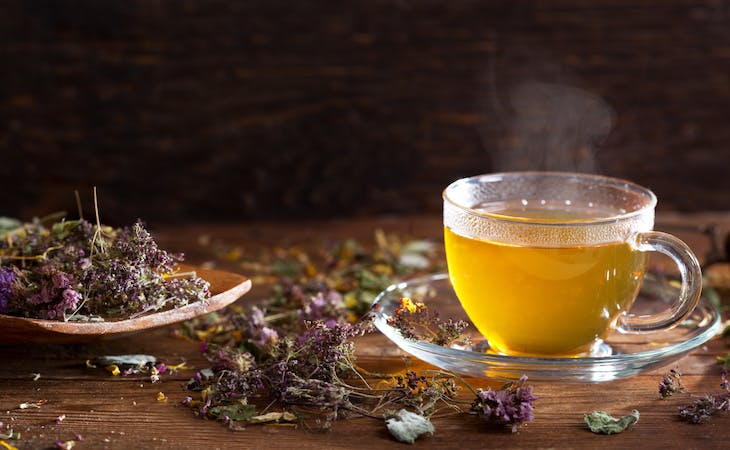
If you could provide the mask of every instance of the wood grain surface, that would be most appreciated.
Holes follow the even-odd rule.
[[[438,211],[440,189],[457,177],[496,170],[547,169],[592,171],[628,178],[656,190],[665,210],[728,210],[730,148],[730,9],[726,2],[713,0],[489,1],[352,0],[343,2],[217,1],[180,2],[144,0],[100,4],[89,0],[57,2],[8,0],[0,4],[0,189],[7,193],[2,214],[29,217],[58,209],[75,210],[73,188],[88,197],[91,186],[99,186],[105,220],[119,225],[141,217],[154,223],[249,218],[326,217],[368,213]]]
[[[7,441],[22,449],[47,449],[55,440],[68,441],[80,433],[84,439],[74,448],[161,448],[221,449],[236,448],[405,448],[390,437],[381,420],[366,418],[337,421],[330,431],[317,431],[317,424],[307,421],[295,428],[287,426],[252,426],[234,433],[218,423],[196,418],[191,410],[178,404],[187,394],[183,387],[194,372],[207,366],[196,343],[173,337],[174,327],[118,339],[82,345],[4,345],[0,367],[0,420],[22,434],[20,441]],[[456,415],[434,418],[435,436],[418,439],[418,448],[725,448],[730,437],[730,413],[720,414],[704,425],[691,425],[678,420],[678,407],[707,392],[719,392],[720,370],[714,358],[729,351],[728,344],[718,337],[678,362],[687,392],[660,401],[657,388],[662,375],[674,366],[653,370],[625,380],[597,383],[535,382],[536,419],[514,433],[486,428],[471,416]],[[371,242],[374,228],[411,236],[441,240],[440,218],[429,216],[395,218],[278,223],[178,226],[158,229],[156,234],[164,248],[187,252],[189,263],[200,264],[216,261],[221,269],[236,270],[237,264],[217,259],[206,243],[217,240],[253,253],[254,249],[273,245],[319,246],[323,240],[353,237],[364,243]],[[189,369],[162,376],[162,383],[151,384],[148,377],[114,377],[104,370],[87,368],[85,361],[101,354],[148,353],[170,364],[186,361]],[[730,216],[726,214],[698,215],[660,215],[658,228],[677,233],[700,255],[706,255],[710,244],[705,236],[692,230],[699,224],[716,224],[724,232],[730,231]],[[404,368],[403,354],[383,336],[375,333],[356,341],[359,364],[373,371],[396,372]],[[639,423],[627,432],[611,436],[593,435],[583,425],[583,414],[600,408],[618,416],[636,408],[642,413]],[[267,286],[254,284],[253,290],[240,301],[253,302],[269,294]],[[469,379],[474,386],[499,387],[500,381]],[[40,409],[19,409],[20,403],[48,400]],[[58,425],[54,420],[64,413],[66,418]],[[158,393],[163,392],[168,400],[158,401]],[[423,367],[418,361],[411,361],[412,367]],[[463,400],[470,401],[470,396],[462,391]]]

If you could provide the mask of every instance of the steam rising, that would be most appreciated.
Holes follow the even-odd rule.
[[[590,172],[597,172],[595,153],[598,147],[610,133],[614,119],[614,111],[603,99],[584,90],[571,86],[542,82],[530,81],[518,84],[510,91],[509,102],[512,116],[507,118],[509,139],[493,155],[494,169],[498,171],[525,170],[540,170]]]

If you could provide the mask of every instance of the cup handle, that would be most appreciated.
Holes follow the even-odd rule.
[[[657,251],[670,257],[679,267],[681,278],[681,285],[677,301],[669,308],[656,314],[646,315],[625,314],[620,318],[617,328],[620,332],[631,333],[639,333],[671,328],[684,319],[696,306],[700,297],[702,286],[702,279],[700,266],[696,257],[687,245],[675,236],[661,232],[651,231],[649,232],[640,232],[633,235],[629,242],[635,250],[644,252],[649,251]]]

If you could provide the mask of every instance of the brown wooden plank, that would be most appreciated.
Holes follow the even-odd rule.
[[[22,434],[18,448],[45,449],[56,440],[66,441],[81,433],[84,439],[77,448],[399,448],[403,447],[388,435],[381,420],[362,418],[337,421],[329,431],[317,431],[317,424],[308,420],[297,427],[279,426],[252,426],[234,433],[218,423],[196,418],[191,410],[178,404],[188,394],[182,386],[195,371],[208,366],[195,343],[173,336],[174,326],[149,333],[83,345],[18,345],[2,347],[3,362],[0,366],[0,420]],[[707,425],[691,425],[678,421],[677,408],[706,392],[719,392],[719,369],[714,357],[729,351],[726,343],[718,337],[679,362],[687,392],[661,401],[656,390],[662,374],[674,366],[658,368],[628,379],[602,383],[535,382],[536,420],[514,433],[486,428],[470,415],[446,415],[433,418],[437,434],[418,440],[419,448],[655,448],[722,448],[730,437],[730,414],[720,414]],[[190,263],[200,264],[213,258],[210,248],[198,244],[201,233],[246,248],[274,244],[316,246],[321,240],[354,237],[369,243],[375,227],[440,240],[440,220],[434,216],[297,223],[263,223],[174,227],[159,230],[160,240],[165,247],[188,252]],[[85,360],[102,354],[149,353],[173,364],[185,360],[189,368],[163,377],[161,383],[152,384],[146,376],[114,377],[104,370],[86,368]],[[376,333],[357,340],[359,363],[370,371],[395,372],[405,369],[403,354],[384,337]],[[635,408],[641,411],[641,421],[631,430],[613,437],[590,434],[582,423],[583,414],[599,408],[621,415]],[[667,226],[714,222],[728,229],[730,221],[726,215],[696,216],[659,216]],[[701,234],[684,230],[678,233],[700,253],[707,244]],[[240,301],[253,302],[267,295],[266,286],[255,286],[250,294]],[[498,387],[498,381],[467,379],[475,387]],[[48,400],[40,409],[18,409],[19,403]],[[465,389],[460,394],[464,402],[472,399]],[[424,364],[411,359],[412,368],[424,368]],[[167,401],[157,401],[158,391],[167,395]],[[54,420],[64,413],[66,418],[58,425]],[[41,377],[33,382],[36,372]]]

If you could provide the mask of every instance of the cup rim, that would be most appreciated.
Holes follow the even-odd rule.
[[[651,190],[638,184],[621,178],[589,173],[557,171],[506,171],[504,172],[486,173],[457,179],[448,185],[442,192],[442,199],[449,204],[475,217],[505,222],[544,226],[589,226],[620,222],[639,216],[653,210],[657,203],[657,197]],[[592,180],[603,184],[617,186],[629,192],[639,193],[648,199],[647,203],[635,210],[607,217],[603,217],[568,220],[561,220],[546,222],[533,220],[529,218],[504,215],[496,213],[477,211],[470,207],[459,203],[449,196],[449,192],[462,184],[477,180],[488,180],[500,181],[506,177],[539,177],[574,178]]]

